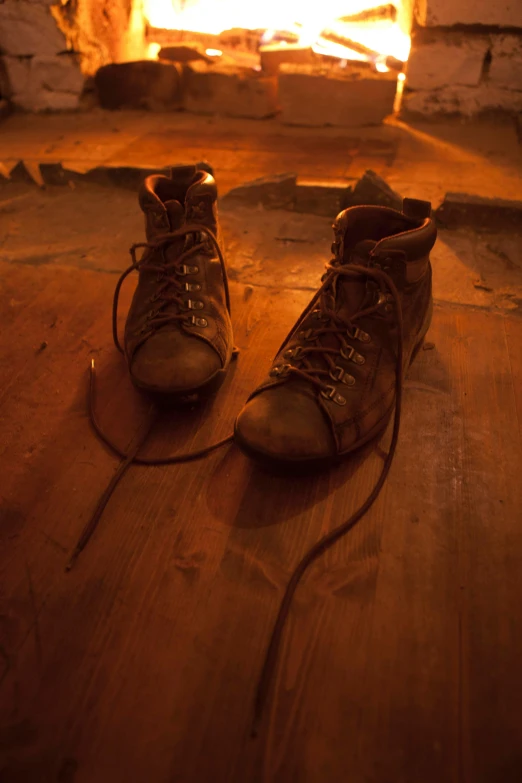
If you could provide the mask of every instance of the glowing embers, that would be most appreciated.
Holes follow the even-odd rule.
[[[159,30],[183,31],[216,36],[214,44],[209,40],[207,48],[227,53],[229,47],[221,45],[219,37],[226,31],[250,30],[249,47],[253,42],[256,49],[268,45],[282,49],[297,45],[301,48],[309,47],[315,54],[342,60],[369,62],[377,71],[400,70],[409,55],[410,38],[405,30],[409,28],[410,20],[405,19],[405,10],[399,0],[394,4],[379,4],[379,0],[325,0],[307,5],[300,0],[266,0],[262,3],[246,3],[241,0],[144,0],[144,13],[152,35]],[[148,54],[152,57],[155,50],[150,49]]]

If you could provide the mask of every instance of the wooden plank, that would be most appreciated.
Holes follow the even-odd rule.
[[[522,321],[518,318],[511,318],[504,321],[507,346],[510,362],[510,367],[513,381],[518,427],[522,437]]]
[[[85,364],[92,348],[99,349],[101,419],[125,440],[143,412],[130,390],[121,361],[111,348],[107,315],[114,277],[72,269],[59,302],[65,325],[44,373],[33,357],[10,376],[11,386],[0,413],[21,423],[4,456],[3,475],[12,475],[3,499],[13,511],[1,569],[4,676],[0,701],[0,768],[29,783],[57,779],[103,783],[136,780],[243,783],[260,781],[318,783],[325,780],[375,783],[514,780],[521,737],[517,711],[522,676],[517,661],[522,625],[517,607],[520,591],[520,442],[514,428],[513,345],[497,338],[505,326],[509,338],[513,321],[467,309],[437,308],[431,335],[436,350],[421,353],[408,380],[399,452],[384,494],[364,521],[311,570],[297,594],[286,633],[274,697],[261,737],[254,743],[248,736],[255,683],[280,596],[293,566],[321,533],[349,515],[368,492],[383,462],[374,450],[314,479],[274,477],[260,472],[232,446],[202,463],[170,468],[132,468],[115,495],[95,537],[72,573],[64,574],[65,555],[116,463],[94,440],[85,418]],[[242,353],[224,388],[202,414],[172,415],[154,437],[154,450],[199,445],[226,434],[240,405],[260,378],[286,332],[310,294],[233,285],[234,323]],[[41,443],[35,459],[19,463],[31,435]],[[53,269],[41,297],[61,296]],[[59,404],[38,407],[57,387]],[[34,270],[16,268],[21,287]],[[0,335],[0,351],[12,334]],[[47,312],[35,300],[34,313]]]

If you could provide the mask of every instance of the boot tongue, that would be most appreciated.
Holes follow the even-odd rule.
[[[339,304],[339,311],[345,317],[353,316],[356,312],[362,308],[368,296],[367,281],[362,275],[346,278],[340,277],[338,281],[338,295],[337,300]],[[346,266],[353,265],[367,267],[370,263],[370,254],[378,242],[371,240],[362,240],[352,248],[346,250],[341,264]]]
[[[184,222],[185,212],[183,205],[178,200],[169,200],[163,203],[166,211],[170,226],[170,230],[174,231],[180,228]]]
[[[342,263],[352,263],[361,266],[369,266],[370,255],[377,244],[377,242],[372,240],[362,240],[356,244],[353,248],[346,252]]]

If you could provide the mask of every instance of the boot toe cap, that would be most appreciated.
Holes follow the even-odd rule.
[[[235,430],[238,443],[248,453],[263,459],[293,463],[303,463],[310,461],[332,459],[336,454],[336,446],[328,423],[316,400],[306,394],[282,387],[263,391],[248,402],[237,418]]]
[[[133,382],[141,388],[164,393],[183,393],[188,394],[208,384],[223,367],[217,353],[210,345],[196,337],[178,332],[167,331],[152,336],[138,349],[129,369]]]

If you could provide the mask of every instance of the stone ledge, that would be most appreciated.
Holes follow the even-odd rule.
[[[431,90],[410,90],[405,88],[401,106],[401,116],[405,118],[415,117],[462,115],[468,117],[491,111],[503,111],[511,113],[522,112],[522,90],[508,89],[484,82],[476,86],[466,86],[462,85],[446,86]]]
[[[294,203],[297,179],[297,173],[283,173],[276,175],[255,179],[229,191],[222,199],[223,203],[238,204],[245,206],[256,206],[261,205],[269,209],[279,209],[292,208]]]
[[[13,165],[0,164],[0,184],[6,184],[10,182],[23,182],[41,187],[48,185],[53,186],[73,186],[77,183],[83,182],[106,186],[119,187],[136,191],[143,182],[146,177],[152,174],[163,174],[170,177],[171,167],[123,166],[116,165],[100,166],[84,170],[70,168],[60,162],[49,162],[19,161]]]
[[[339,212],[348,207],[363,204],[370,204],[401,209],[403,200],[401,195],[392,190],[382,177],[369,169],[359,180],[349,179],[340,181],[305,179],[298,178],[294,173],[276,175],[247,182],[225,195],[222,200],[224,204],[248,206],[262,206],[268,209],[285,209],[296,212],[334,218]]]
[[[464,193],[447,193],[444,200],[435,213],[438,225],[448,229],[455,229],[463,227],[472,227],[478,230],[497,232],[508,231],[522,233],[522,201],[513,201],[475,196]]]
[[[12,182],[21,182],[41,187],[50,186],[67,186],[74,187],[76,183],[90,183],[104,186],[117,187],[137,191],[146,177],[155,174],[160,174],[170,177],[172,167],[185,164],[175,163],[170,166],[145,166],[119,165],[115,163],[111,165],[102,165],[91,168],[84,167],[79,164],[64,165],[60,162],[47,161],[39,163],[35,161],[20,160],[15,163],[6,163],[0,162],[0,184],[6,184]],[[214,176],[214,171],[211,165],[206,161],[198,161],[196,165],[198,169],[206,171]]]

